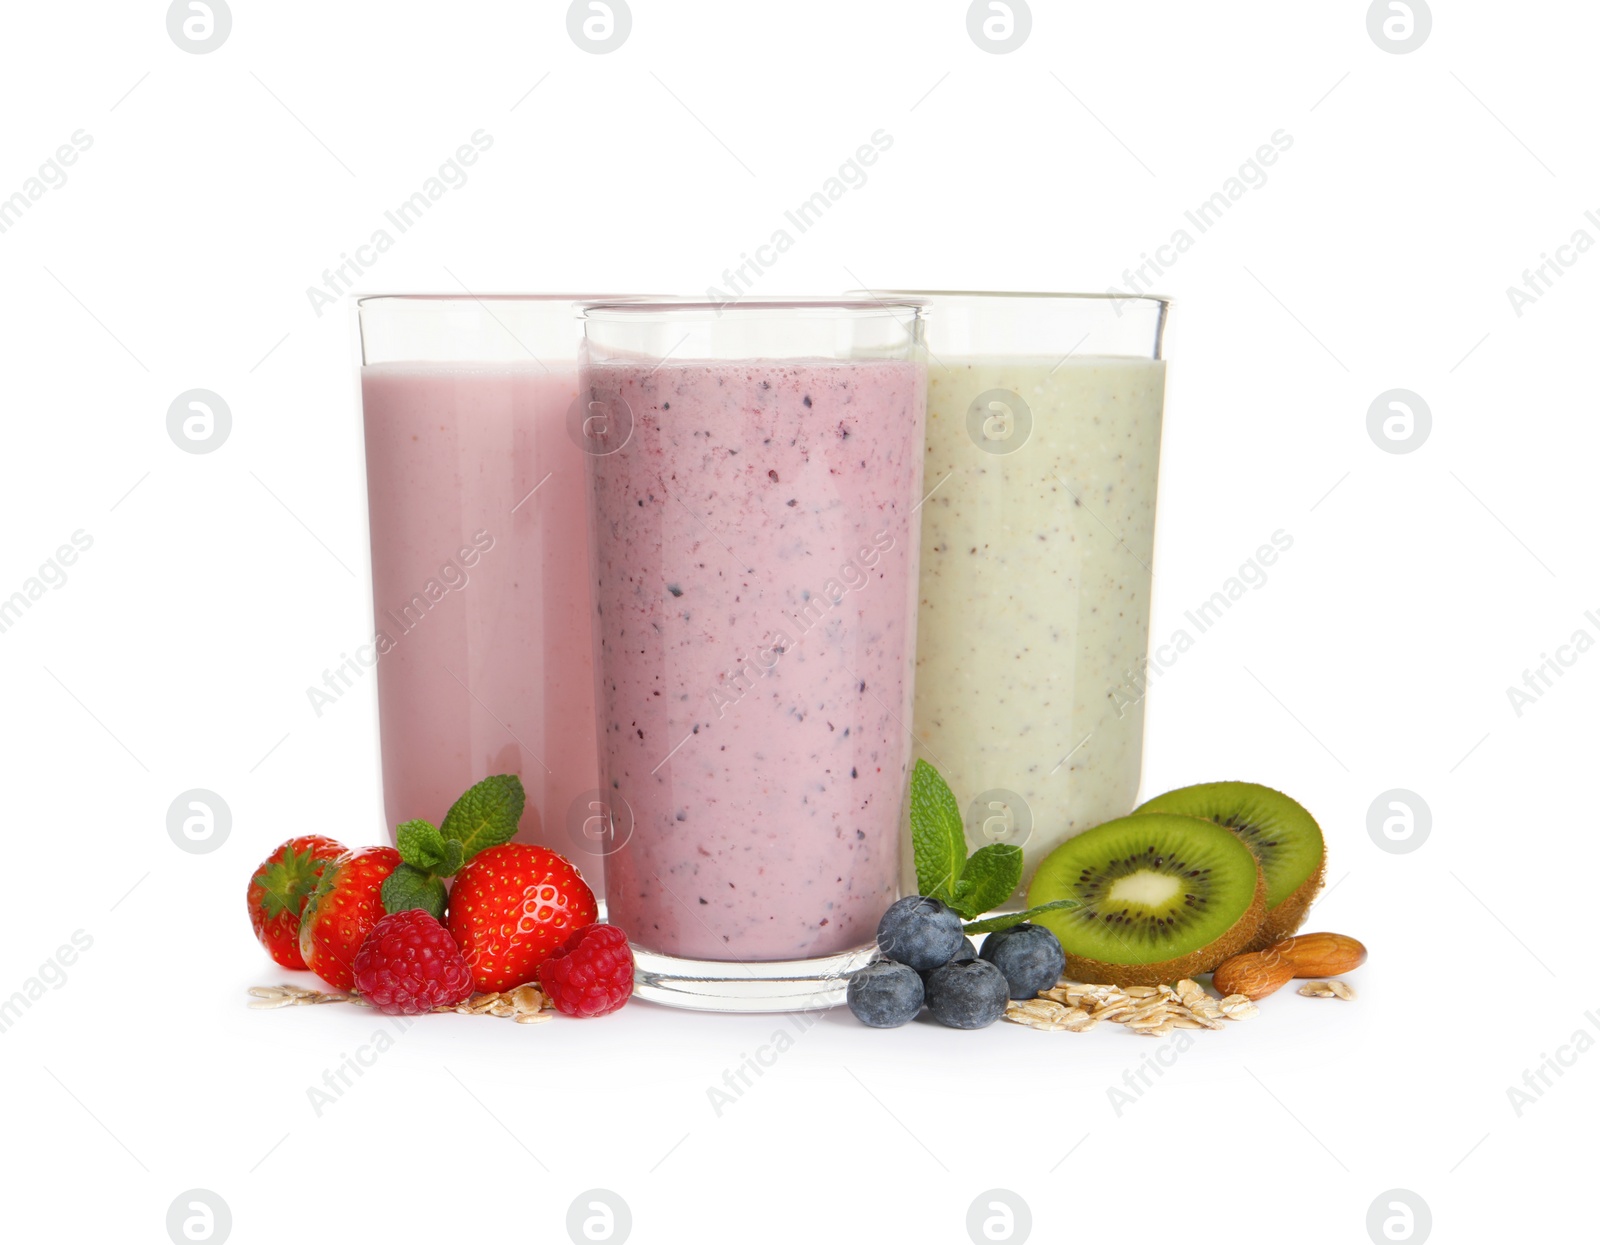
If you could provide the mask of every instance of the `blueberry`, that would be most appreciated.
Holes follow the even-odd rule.
[[[988,1026],[1005,1014],[1008,998],[1008,988],[1005,976],[992,962],[982,959],[953,961],[929,973],[926,988],[926,1001],[933,1018],[945,1026],[962,1029],[976,1029]]]
[[[863,1024],[876,1028],[891,1028],[901,1026],[915,1017],[922,1007],[924,996],[922,979],[916,971],[903,964],[890,961],[878,961],[865,966],[850,977],[847,989],[847,1002],[851,1011]]]
[[[920,971],[934,969],[948,962],[961,948],[963,933],[959,916],[940,901],[918,896],[908,896],[897,901],[886,910],[877,929],[877,941],[880,949],[887,958]]]
[[[1064,968],[1064,953],[1058,939],[1048,928],[1030,923],[1022,923],[990,934],[986,940],[980,957],[995,964],[1002,972],[1008,982],[1010,997],[1014,999],[1032,999],[1041,990],[1055,986]]]
[[[970,937],[963,936],[955,954],[950,957],[950,961],[975,959],[979,958],[978,952]],[[930,969],[922,971],[921,975],[925,986],[930,973],[936,970]]]

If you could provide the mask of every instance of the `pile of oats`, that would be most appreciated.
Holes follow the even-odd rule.
[[[253,998],[248,1006],[253,1009],[273,1009],[297,1005],[310,1005],[356,1001],[352,995],[341,992],[326,992],[284,985],[250,987],[247,993]]]
[[[539,1023],[551,1019],[554,1008],[538,986],[526,984],[505,992],[478,993],[457,1006],[433,1008],[433,1012],[455,1012],[459,1014],[513,1019],[520,1024]],[[326,992],[285,985],[250,987],[247,993],[253,998],[248,1007],[256,1009],[274,1009],[290,1006],[347,1002],[361,1006],[368,1005],[358,994],[343,992]]]
[[[455,1012],[468,1015],[487,1015],[499,1018],[513,1018],[518,1024],[539,1023],[551,1019],[554,1009],[539,987],[531,984],[525,984],[506,992],[477,993],[465,1002],[453,1008],[440,1008],[434,1010]]]
[[[1343,981],[1312,981],[1301,986],[1297,992],[1300,996],[1319,998],[1335,997],[1347,1001],[1355,999],[1355,992]]]
[[[1163,1036],[1179,1029],[1224,1029],[1224,1020],[1239,1021],[1258,1015],[1257,1005],[1241,994],[1217,999],[1192,980],[1185,979],[1173,985],[1123,987],[1077,983],[1063,980],[1034,999],[1010,1001],[1005,1014],[1007,1020],[1045,1031],[1087,1032],[1103,1021],[1123,1025],[1131,1031],[1145,1036]]]

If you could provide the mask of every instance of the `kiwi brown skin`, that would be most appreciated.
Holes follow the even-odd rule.
[[[1265,950],[1293,935],[1302,927],[1309,913],[1310,906],[1322,889],[1325,879],[1327,861],[1325,849],[1322,861],[1312,874],[1274,908],[1268,910],[1255,936],[1243,950],[1248,951]]]
[[[1168,984],[1209,972],[1225,960],[1254,946],[1266,915],[1266,881],[1258,860],[1256,870],[1256,887],[1252,902],[1235,924],[1213,942],[1184,956],[1156,963],[1136,964],[1112,964],[1067,953],[1063,972],[1066,979],[1090,984],[1131,985],[1153,985]]]

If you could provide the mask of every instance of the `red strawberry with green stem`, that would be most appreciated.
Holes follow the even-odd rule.
[[[457,873],[450,895],[448,928],[471,969],[475,987],[481,991],[502,991],[535,980],[542,963],[578,930],[595,922],[598,908],[592,891],[567,859],[544,847],[508,842],[480,852]]]
[[[247,895],[250,920],[255,935],[276,963],[290,969],[306,969],[306,964],[299,947],[299,931],[302,913],[328,862],[347,850],[342,844],[324,836],[306,835],[288,840],[278,846],[258,867],[250,880]]]
[[[534,981],[540,963],[576,930],[596,920],[595,896],[569,861],[547,848],[511,843],[525,806],[525,791],[516,775],[495,775],[476,783],[454,803],[438,827],[418,818],[396,828],[401,864],[382,886],[383,905],[390,914],[420,908],[446,923],[473,972],[474,985],[481,991],[495,991]],[[447,893],[444,878],[453,875],[456,881]]]
[[[319,883],[306,904],[300,927],[300,950],[307,967],[338,990],[350,990],[353,984],[352,962],[367,934],[384,914],[383,885],[401,864],[401,854],[387,845],[346,852],[326,864]]]

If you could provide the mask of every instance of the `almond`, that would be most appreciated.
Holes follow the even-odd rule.
[[[1275,945],[1263,954],[1279,956],[1292,965],[1296,978],[1325,978],[1338,976],[1353,971],[1367,960],[1367,950],[1361,942],[1347,936],[1330,933],[1313,933],[1295,936]]]
[[[1213,985],[1223,996],[1242,995],[1251,1000],[1258,1000],[1278,990],[1295,976],[1295,967],[1273,948],[1266,951],[1245,953],[1231,957],[1216,968],[1213,975]]]
[[[1245,953],[1230,958],[1217,967],[1213,975],[1213,985],[1224,994],[1242,994],[1252,1000],[1258,1000],[1276,991],[1295,978],[1328,978],[1350,972],[1365,962],[1368,954],[1364,945],[1351,937],[1330,933],[1313,933],[1289,938],[1263,951]]]

